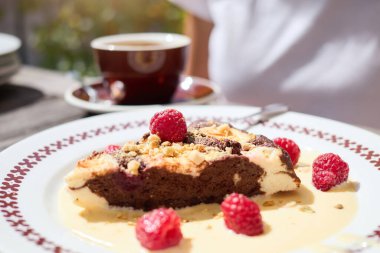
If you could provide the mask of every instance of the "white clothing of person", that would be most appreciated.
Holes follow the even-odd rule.
[[[292,110],[330,118],[359,125],[380,128],[380,0],[172,0],[177,4],[193,14],[210,21],[214,24],[209,43],[209,70],[210,78],[220,85],[229,101],[259,106],[275,102],[287,103]]]

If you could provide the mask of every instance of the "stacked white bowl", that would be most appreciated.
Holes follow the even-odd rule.
[[[20,40],[16,37],[8,34],[0,33],[0,84],[3,84],[7,82],[11,76],[15,74],[21,66],[19,58],[17,51],[20,48],[21,44]]]

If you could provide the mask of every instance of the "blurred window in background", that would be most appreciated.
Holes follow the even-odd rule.
[[[166,0],[63,0],[0,0],[0,32],[14,34],[22,40],[23,46],[20,52],[23,63],[64,71],[75,70],[87,75],[94,75],[96,71],[90,46],[90,41],[96,37],[113,34],[137,32],[167,32],[182,33],[184,14],[181,10]]]

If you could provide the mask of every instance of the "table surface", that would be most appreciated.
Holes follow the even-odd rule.
[[[32,134],[56,125],[92,115],[83,110],[70,106],[63,100],[63,94],[70,86],[75,85],[75,81],[66,77],[62,73],[29,66],[23,66],[19,72],[10,80],[9,84],[0,85],[0,151],[22,139]],[[380,134],[380,129],[366,129]]]
[[[4,149],[8,146],[32,134],[56,125],[84,117],[88,115],[86,111],[70,106],[64,101],[63,96],[66,89],[75,84],[73,80],[66,78],[64,74],[57,72],[29,66],[23,66],[19,72],[10,80],[9,84],[0,85],[0,150]]]

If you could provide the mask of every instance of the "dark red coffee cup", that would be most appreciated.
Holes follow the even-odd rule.
[[[103,85],[109,90],[112,100],[117,104],[131,105],[154,104],[165,104],[170,102],[180,81],[180,75],[183,71],[188,47],[191,41],[187,36],[177,34],[163,33],[135,33],[133,34],[124,34],[101,37],[96,39],[91,42],[92,47],[103,78]]]

